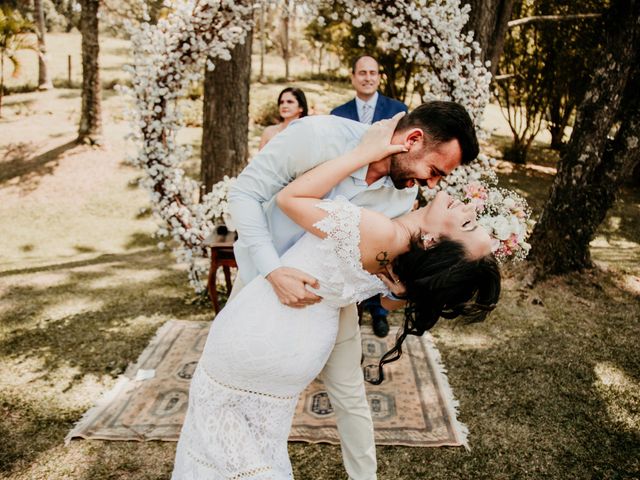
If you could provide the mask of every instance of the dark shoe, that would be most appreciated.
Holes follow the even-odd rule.
[[[389,328],[386,316],[372,316],[372,324],[373,330],[376,336],[383,338],[387,336]]]

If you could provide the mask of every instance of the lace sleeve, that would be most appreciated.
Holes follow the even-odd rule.
[[[339,297],[348,303],[359,302],[378,293],[386,294],[388,290],[380,279],[364,270],[361,262],[360,237],[361,208],[351,203],[345,197],[339,196],[332,200],[323,200],[315,206],[328,212],[327,216],[314,224],[317,229],[326,233],[326,237],[321,243],[322,261],[324,268],[329,274],[327,278],[332,289],[340,292]]]
[[[361,256],[359,247],[360,241],[360,233],[359,229],[361,213],[360,208],[349,202],[345,197],[339,196],[332,200],[323,200],[315,206],[329,213],[327,216],[314,224],[314,227],[326,233],[330,243],[338,258],[347,265],[357,268],[361,268]]]

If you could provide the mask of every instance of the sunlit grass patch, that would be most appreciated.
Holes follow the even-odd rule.
[[[87,297],[80,297],[76,295],[73,295],[66,298],[62,297],[58,303],[50,305],[41,312],[40,316],[42,320],[50,321],[61,320],[66,318],[91,312],[98,312],[103,308],[104,304],[101,300]]]
[[[608,362],[602,362],[595,365],[595,371],[597,378],[595,385],[596,389],[600,394],[606,403],[607,411],[611,421],[622,425],[631,432],[640,433],[640,380],[632,378],[632,376],[618,367]]]
[[[436,334],[436,339],[439,345],[445,345],[451,348],[455,348],[463,350],[480,350],[490,348],[500,341],[498,339],[488,335],[474,332],[467,328],[468,329],[456,330],[439,330]]]

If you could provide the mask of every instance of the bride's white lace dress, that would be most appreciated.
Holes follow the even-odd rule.
[[[328,234],[324,240],[307,232],[283,257],[282,264],[300,269],[316,277],[321,284],[317,293],[324,298],[318,304],[302,309],[289,308],[281,304],[269,283],[262,277],[255,278],[223,309],[212,324],[204,351],[191,383],[188,411],[177,448],[173,480],[235,479],[293,479],[287,449],[287,440],[298,396],[319,373],[328,359],[336,338],[340,308],[386,291],[385,284],[362,268],[359,247],[360,209],[343,198],[321,201],[318,205],[329,214],[315,226]]]

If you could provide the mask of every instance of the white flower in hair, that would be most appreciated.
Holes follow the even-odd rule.
[[[510,237],[511,233],[511,226],[509,222],[506,218],[500,216],[498,217],[491,218],[489,225],[492,227],[492,232],[499,240],[504,241]]]

